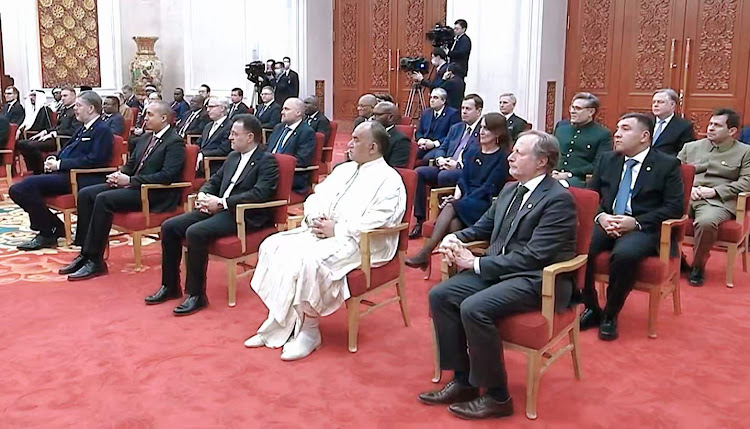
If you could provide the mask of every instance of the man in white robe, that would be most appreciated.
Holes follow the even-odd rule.
[[[365,122],[356,128],[347,147],[352,162],[337,166],[304,203],[304,221],[301,227],[271,236],[261,244],[257,267],[250,285],[269,309],[269,315],[256,334],[245,342],[246,347],[283,347],[281,359],[288,361],[304,358],[321,345],[321,336],[318,327],[318,317],[334,313],[349,296],[346,274],[360,266],[361,258],[359,248],[360,232],[381,227],[393,227],[402,222],[406,205],[405,187],[399,173],[385,162],[382,155],[388,152],[389,137],[385,129],[376,122]],[[396,255],[398,243],[398,233],[374,236],[371,243],[373,266],[384,265]]]

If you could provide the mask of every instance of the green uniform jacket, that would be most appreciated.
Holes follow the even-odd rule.
[[[612,150],[612,134],[608,129],[596,122],[593,121],[579,127],[569,123],[559,123],[555,130],[555,135],[560,143],[561,155],[556,170],[570,173],[574,176],[567,180],[572,187],[585,187],[587,174],[592,174],[603,153]]]

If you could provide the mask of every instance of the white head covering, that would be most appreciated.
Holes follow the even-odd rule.
[[[43,90],[31,90],[30,94],[32,93],[36,93],[36,101],[33,106],[30,100],[30,97],[26,97],[24,106],[25,112],[25,117],[24,121],[22,125],[25,129],[29,129],[34,123],[39,112],[45,104],[46,100],[46,96]]]

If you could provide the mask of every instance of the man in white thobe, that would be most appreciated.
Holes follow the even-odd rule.
[[[359,249],[360,231],[382,227],[393,227],[402,222],[406,205],[405,187],[398,172],[385,162],[382,155],[388,152],[389,137],[385,129],[378,122],[364,122],[356,128],[348,145],[348,151],[352,161],[338,166],[304,203],[304,221],[301,227],[269,237],[261,244],[257,267],[250,285],[269,309],[269,315],[256,334],[245,342],[246,347],[284,347],[280,359],[288,361],[304,358],[321,345],[321,336],[318,327],[318,318],[333,313],[349,296],[346,274],[360,266],[361,258]],[[398,243],[398,233],[374,236],[371,243],[373,266],[385,264],[396,255]]]

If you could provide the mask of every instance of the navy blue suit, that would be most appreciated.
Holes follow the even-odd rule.
[[[123,133],[124,123],[124,119],[121,113],[118,112],[110,115],[103,114],[102,118],[105,123],[109,126],[114,136],[115,135],[120,135]]]
[[[16,100],[12,105],[9,103],[4,104],[0,110],[0,114],[8,119],[11,123],[16,124],[20,126],[24,121],[25,117],[25,110],[23,106],[20,101]]]
[[[189,105],[184,99],[181,101],[172,101],[171,108],[175,118],[175,122],[183,118],[183,117],[190,109]]]
[[[279,140],[286,126],[285,124],[281,123],[275,126],[273,131],[267,140],[266,145],[266,151],[273,153],[279,153],[294,156],[296,159],[296,167],[306,167],[310,165],[312,161],[315,144],[315,133],[309,125],[303,120],[286,140],[283,147],[279,147]],[[302,194],[306,192],[311,184],[309,182],[310,172],[295,172],[292,190],[297,193]]]
[[[460,114],[458,110],[446,105],[440,115],[436,119],[434,116],[435,111],[430,108],[426,109],[422,112],[416,134],[417,141],[422,138],[439,141],[441,145],[445,142],[449,131],[452,126],[461,121]],[[417,159],[431,159],[435,157],[434,155],[438,148],[428,151],[420,149],[417,154]]]
[[[106,166],[110,162],[113,146],[113,135],[108,125],[98,118],[90,128],[80,127],[66,146],[56,156],[60,161],[60,170],[52,173],[31,176],[12,186],[9,191],[10,198],[20,207],[29,214],[32,230],[39,231],[44,237],[62,236],[63,224],[47,207],[44,198],[49,196],[62,195],[71,192],[70,181],[68,172],[72,169],[97,168]],[[87,186],[104,182],[104,175],[85,174],[78,176],[79,190]]]
[[[742,129],[738,140],[746,144],[750,144],[750,126],[747,126]]]
[[[501,149],[491,154],[482,154],[479,146],[470,146],[465,152],[462,174],[457,183],[462,193],[461,198],[452,204],[457,215],[465,226],[470,226],[476,223],[490,207],[494,197],[498,195],[508,178],[508,172],[507,151]]]

